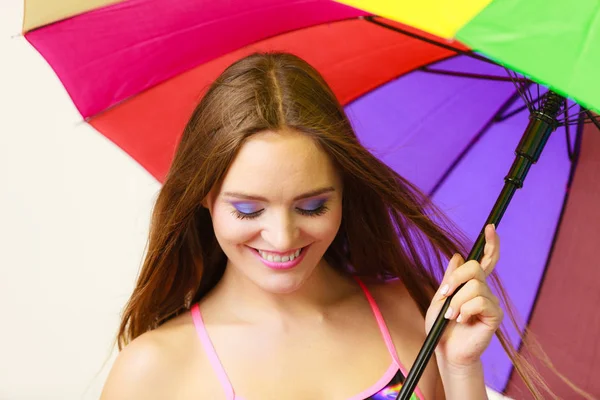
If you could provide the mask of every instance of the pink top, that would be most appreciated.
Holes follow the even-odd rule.
[[[389,353],[392,359],[390,366],[384,374],[374,385],[363,391],[353,396],[349,400],[382,400],[391,398],[395,398],[407,373],[398,358],[397,353],[390,334],[382,314],[374,299],[364,283],[357,278],[355,278],[362,289],[370,305]],[[220,361],[215,349],[206,330],[201,314],[198,303],[192,306],[191,311],[194,324],[199,338],[213,368],[218,377],[225,392],[227,400],[244,400],[239,396],[237,396],[223,366]],[[424,397],[417,387],[411,399],[420,400],[424,400]]]

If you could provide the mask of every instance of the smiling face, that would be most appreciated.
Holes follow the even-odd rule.
[[[317,268],[322,268],[322,257],[338,232],[342,216],[342,192],[341,181],[329,157],[310,137],[294,131],[286,130],[281,132],[265,132],[256,134],[247,139],[229,169],[217,193],[213,194],[209,202],[216,238],[228,258],[227,273],[235,274],[249,280],[265,290],[275,293],[290,293],[299,288]]]

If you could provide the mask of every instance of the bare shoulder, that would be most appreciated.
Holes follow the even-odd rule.
[[[407,370],[411,367],[426,338],[425,325],[425,320],[417,304],[401,280],[394,280],[386,282],[368,285],[383,315],[393,340],[400,360]],[[443,388],[435,360],[433,358],[426,368],[418,385],[426,399],[444,399]]]
[[[142,399],[146,400],[174,398],[176,393],[186,389],[186,382],[182,382],[182,377],[188,376],[190,368],[197,368],[197,354],[201,359],[203,354],[191,350],[198,350],[194,346],[194,334],[190,330],[189,313],[177,317],[154,330],[145,333],[136,338],[123,349],[116,358],[103,389],[101,400]]]
[[[412,321],[410,325],[414,325],[424,332],[424,318],[420,312],[417,304],[411,296],[407,288],[401,280],[397,279],[385,282],[368,285],[371,291],[372,291],[378,305],[381,309],[382,313],[388,318],[401,318],[403,322]]]
[[[140,399],[158,399],[165,396],[165,373],[168,374],[169,356],[165,350],[163,341],[156,332],[151,331],[143,334],[127,345],[118,355],[112,367],[102,392],[101,400]]]
[[[400,356],[404,355],[410,359],[417,353],[426,336],[425,331],[425,322],[424,317],[421,313],[417,304],[410,294],[404,283],[397,279],[385,282],[367,284],[383,316]]]

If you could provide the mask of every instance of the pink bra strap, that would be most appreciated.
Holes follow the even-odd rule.
[[[192,305],[191,312],[196,331],[205,352],[208,357],[210,362],[222,385],[228,400],[233,400],[235,397],[234,391],[231,383],[209,337],[204,324],[200,311],[198,303]]]
[[[399,369],[401,369],[404,374],[404,369],[398,358],[396,350],[387,326],[384,319],[382,314],[375,300],[366,286],[357,276],[355,279],[362,289],[370,305],[385,343],[389,353],[394,361],[397,365]]]

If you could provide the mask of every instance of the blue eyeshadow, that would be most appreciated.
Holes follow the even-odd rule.
[[[298,208],[304,209],[302,210],[312,211],[316,210],[320,208],[326,203],[327,199],[312,199],[300,204]]]
[[[258,206],[254,203],[242,202],[234,202],[232,204],[237,211],[244,214],[251,214],[260,210]]]

